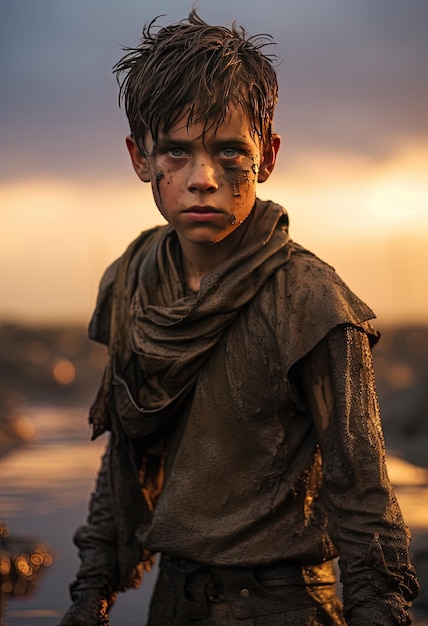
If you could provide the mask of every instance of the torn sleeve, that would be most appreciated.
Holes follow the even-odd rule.
[[[75,578],[70,587],[70,592],[72,604],[60,622],[60,626],[108,626],[109,622],[108,613],[115,600],[118,580],[117,569],[117,552],[116,547],[117,541],[108,481],[108,466],[109,450],[103,457],[101,468],[98,475],[95,491],[91,497],[87,522],[76,531],[74,541],[79,550],[80,566]]]
[[[345,617],[349,626],[384,626],[410,624],[408,610],[419,589],[414,569],[408,558],[410,534],[405,524],[387,472],[384,443],[369,338],[362,328],[350,325],[335,327],[311,352],[304,360],[299,373],[304,395],[318,434],[323,463],[323,496],[328,516],[328,531],[339,553]]]

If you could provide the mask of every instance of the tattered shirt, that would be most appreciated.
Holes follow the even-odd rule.
[[[246,223],[242,245],[233,256],[203,279],[198,294],[188,292],[182,277],[177,235],[169,225],[144,232],[105,274],[90,331],[91,337],[109,345],[109,362],[90,417],[95,436],[110,429],[111,438],[87,525],[78,531],[77,543],[90,546],[104,564],[102,584],[112,589],[128,587],[139,563],[157,551],[211,565],[252,567],[284,560],[313,565],[340,556],[345,615],[349,624],[408,624],[407,606],[418,590],[414,571],[408,559],[409,535],[387,475],[383,437],[370,350],[379,337],[368,321],[375,316],[326,263],[289,239],[287,213],[276,204],[258,201]],[[96,566],[85,565],[84,561],[74,589],[96,579]]]

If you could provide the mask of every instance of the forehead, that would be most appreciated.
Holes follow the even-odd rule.
[[[193,120],[189,113],[189,108],[186,108],[179,117],[178,121],[166,130],[162,130],[159,134],[159,139],[170,138],[188,140],[193,140],[202,139],[205,144],[215,140],[216,141],[230,139],[235,139],[248,142],[256,143],[257,134],[253,131],[246,111],[241,107],[229,106],[223,119],[216,118],[212,118],[205,120]]]

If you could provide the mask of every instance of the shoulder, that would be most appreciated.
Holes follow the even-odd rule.
[[[342,325],[360,326],[369,336],[372,344],[376,342],[377,334],[368,322],[375,317],[374,311],[350,289],[337,273],[333,267],[297,243],[289,241],[289,258],[276,273],[272,285],[273,291],[270,300],[275,310],[275,322],[279,342],[284,348],[287,360],[287,369],[306,354],[335,328]]]
[[[123,274],[125,279],[123,289],[130,278],[132,282],[138,273],[138,269],[142,261],[149,252],[166,231],[169,226],[158,226],[142,232],[137,238],[132,241],[123,254],[110,265],[105,271],[101,279],[95,309],[89,324],[88,331],[89,338],[107,345],[109,341],[109,335],[111,311],[113,295],[118,279],[119,273]]]
[[[288,262],[283,266],[283,275],[278,275],[278,280],[282,282],[288,297],[292,299],[295,305],[300,304],[301,312],[321,314],[336,311],[337,315],[350,316],[351,320],[358,323],[375,317],[374,312],[348,286],[337,273],[333,267],[308,250],[291,240],[290,244],[290,254]]]
[[[317,274],[319,278],[329,280],[333,277],[337,277],[335,268],[320,258],[312,252],[292,240],[289,241],[290,250],[290,261],[287,267],[288,275],[299,275],[300,278],[306,275],[310,278]]]

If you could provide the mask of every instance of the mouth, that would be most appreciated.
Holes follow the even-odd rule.
[[[217,217],[223,213],[221,210],[211,206],[203,205],[195,205],[183,211],[183,214],[187,216],[191,219],[198,221],[208,221],[216,217]]]
[[[209,205],[195,205],[183,211],[186,213],[195,213],[193,212],[202,213],[221,213],[221,210]]]

